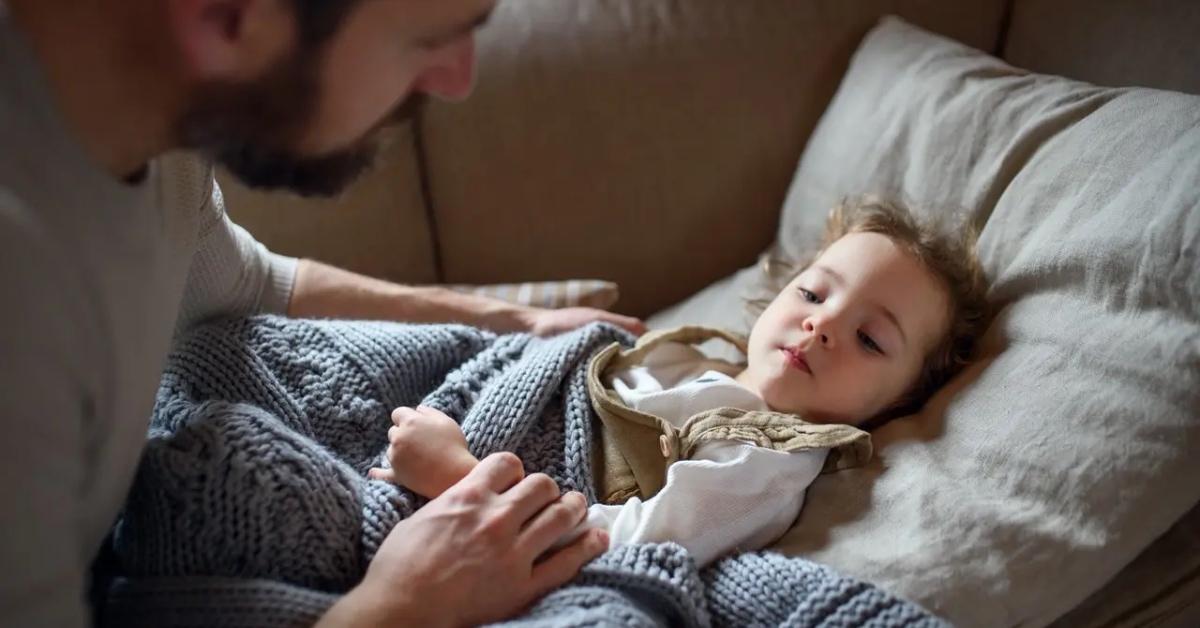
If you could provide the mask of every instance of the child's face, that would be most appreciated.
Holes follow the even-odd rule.
[[[851,233],[836,241],[774,299],[753,327],[749,340],[748,367],[737,379],[758,393],[773,410],[798,414],[811,421],[858,423],[889,407],[915,383],[924,360],[948,328],[948,294],[936,278],[883,234]]]

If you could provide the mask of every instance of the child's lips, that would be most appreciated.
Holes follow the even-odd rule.
[[[811,375],[812,371],[808,363],[804,352],[797,348],[782,347],[781,349],[784,353],[789,365],[793,368],[802,371]]]

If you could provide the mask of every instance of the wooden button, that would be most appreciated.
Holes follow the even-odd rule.
[[[660,444],[660,449],[662,454],[665,458],[669,458],[671,455],[670,440],[667,435],[661,435],[659,440]]]

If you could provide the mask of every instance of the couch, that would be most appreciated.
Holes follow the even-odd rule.
[[[508,0],[480,36],[478,86],[466,104],[432,106],[412,125],[390,133],[380,164],[342,197],[324,202],[250,191],[221,176],[231,214],[269,247],[402,282],[476,284],[579,278],[604,278],[621,286],[617,310],[648,318],[651,327],[702,321],[746,330],[750,323],[732,303],[754,291],[766,259],[810,243],[829,200],[852,192],[893,192],[932,210],[964,214],[979,227],[999,313],[979,363],[917,414],[877,433],[881,461],[875,468],[816,484],[809,507],[776,549],[813,558],[899,593],[962,625],[1200,625],[1200,468],[1185,455],[1200,445],[1200,323],[1196,301],[1200,168],[1187,158],[1188,118],[1199,111],[1200,72],[1200,5],[1192,0],[977,0],[840,1],[730,0]],[[1123,406],[1058,412],[1046,404],[1076,381],[1085,390],[1107,380],[1083,370],[1097,354],[1071,336],[1071,358],[1062,347],[1038,355],[1040,324],[1060,314],[1059,326],[1130,324],[1171,327],[1179,348],[1162,358],[1179,372],[1142,382],[1148,419],[1127,429],[1140,457],[1154,453],[1139,476],[1135,459],[1101,466],[1092,460],[1120,454],[1110,439],[1092,442],[1090,415],[1141,417]],[[1070,466],[1047,466],[1043,475],[1063,474],[1061,500],[1083,505],[1059,510],[1031,501],[1026,512],[984,501],[1019,498],[1033,474],[999,474],[974,486],[986,469],[1044,459],[1044,453],[985,447],[977,440],[1017,438],[996,423],[1006,406],[1041,421],[1074,422]],[[1166,224],[1172,261],[1136,276],[1174,282],[1162,303],[1095,302],[1089,277],[1126,271],[1115,247],[1139,249],[1139,240],[1119,237],[1145,224],[1150,251],[1156,227]],[[1095,213],[1107,222],[1089,227],[1088,206],[1063,208],[1076,189],[1106,191],[1125,170],[1150,189],[1137,198],[1174,205],[1169,216],[1119,198]],[[927,534],[919,509],[949,513],[974,492],[980,502],[958,515],[959,539]],[[1016,389],[1010,370],[1032,368],[1058,391]],[[1038,257],[1061,240],[1065,251],[1098,251],[1074,266],[1069,255]],[[1185,156],[1140,175],[1163,145]],[[1060,176],[1046,175],[1063,164],[1056,152],[1091,160]],[[963,494],[918,485],[933,478],[962,480]],[[912,557],[934,546],[968,566]],[[1111,130],[1113,156],[1088,154],[1091,134],[1101,147]],[[1137,475],[1116,485],[1097,478],[1103,473]],[[1118,136],[1124,120],[1149,127]],[[899,549],[885,549],[892,520]],[[1031,438],[1065,439],[1066,428]],[[956,553],[952,543],[991,549]],[[1164,438],[1183,447],[1158,454]],[[1167,184],[1185,191],[1154,197]],[[1161,89],[1109,90],[1091,85]],[[1057,493],[1038,485],[1039,500]],[[878,20],[891,13],[908,22]]]

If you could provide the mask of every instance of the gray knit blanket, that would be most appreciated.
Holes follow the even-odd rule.
[[[458,419],[476,457],[499,451],[516,451],[530,472],[549,473],[563,488],[596,498],[590,474],[594,416],[584,380],[589,356],[613,341],[629,343],[633,338],[613,327],[597,324],[550,339],[494,334],[465,326],[291,320],[277,317],[257,317],[206,325],[180,341],[166,365],[143,456],[125,508],[111,538],[119,575],[106,581],[102,623],[123,626],[307,626],[360,579],[387,532],[424,502],[406,489],[366,478],[368,468],[382,464],[392,408],[425,404]],[[640,626],[938,626],[944,624],[915,605],[810,561],[765,552],[736,555],[698,572],[685,551],[674,543],[617,547],[586,566],[580,575],[509,623],[516,626],[611,625]]]

